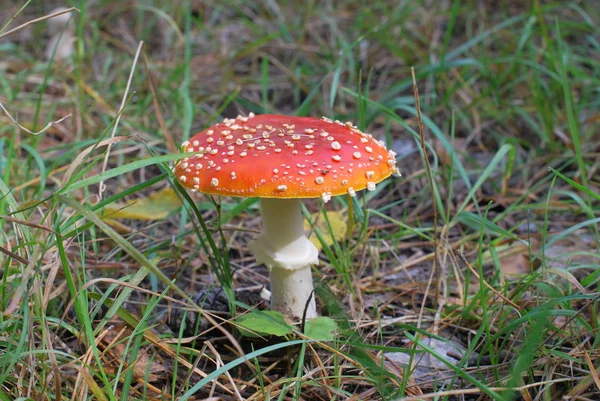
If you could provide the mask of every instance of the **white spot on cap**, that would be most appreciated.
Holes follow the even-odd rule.
[[[359,152],[355,152],[354,151],[353,156],[356,159],[360,159],[361,155],[361,153]]]
[[[285,185],[280,185],[277,187],[277,191],[282,192],[287,190],[287,186]]]
[[[211,186],[213,187],[217,187],[219,183],[218,179],[216,178],[212,178],[211,181]]]
[[[366,146],[365,149],[367,153],[372,153],[373,151],[373,150],[370,146]]]
[[[320,185],[321,184],[323,184],[324,180],[324,178],[320,176],[318,177],[316,177],[315,182]]]
[[[339,162],[341,159],[342,158],[338,155],[334,155],[333,157],[332,155],[332,159],[335,161]]]
[[[204,166],[200,163],[198,163],[195,165],[195,169],[197,170],[201,170],[203,167]]]
[[[366,178],[369,179],[373,177],[374,175],[374,171],[367,171],[365,174]]]
[[[199,185],[200,181],[201,180],[197,177],[194,177],[193,179],[193,183],[197,185]]]
[[[367,189],[370,191],[374,191],[376,188],[376,184],[373,182],[368,182],[367,185]]]
[[[327,203],[330,199],[331,201],[331,193],[325,193],[325,192],[321,194],[322,199],[324,203]]]
[[[181,175],[179,178],[180,182],[185,183],[186,181],[186,177],[185,175]]]
[[[356,196],[356,194],[355,190],[351,187],[349,187],[347,193],[348,191],[348,195],[352,197]]]
[[[341,183],[343,186],[348,185],[348,180],[345,180],[345,179],[341,181]]]
[[[339,142],[335,141],[331,143],[331,145],[332,149],[336,150],[340,150],[341,148],[341,144],[340,146]]]

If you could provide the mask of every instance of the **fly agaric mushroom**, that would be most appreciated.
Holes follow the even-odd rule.
[[[258,262],[265,264],[270,269],[271,291],[271,309],[278,310],[293,320],[302,317],[306,307],[306,318],[317,317],[315,302],[311,294],[313,290],[311,266],[318,262],[318,250],[305,236],[301,215],[302,198],[321,197],[325,203],[333,196],[344,194],[353,196],[362,189],[374,190],[376,184],[397,171],[395,153],[386,149],[383,143],[362,132],[350,122],[345,123],[324,118],[292,117],[277,115],[251,115],[247,117],[239,116],[235,119],[228,119],[194,136],[181,147],[186,152],[196,152],[195,156],[183,158],[175,167],[174,174],[183,186],[205,194],[260,198],[261,212],[263,219],[263,232],[249,244]]]

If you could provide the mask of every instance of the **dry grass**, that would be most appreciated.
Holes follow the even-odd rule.
[[[26,23],[50,14],[58,2],[7,6],[0,21],[0,132],[0,366],[0,400],[29,399],[352,400],[510,400],[597,399],[600,392],[598,340],[600,168],[600,17],[592,2],[574,1],[554,4],[472,1],[455,3],[382,1],[291,4],[279,2],[119,2],[99,0],[78,2],[69,25],[57,31],[64,46],[52,51],[48,20]],[[245,315],[248,305],[266,310],[259,291],[269,283],[266,267],[257,266],[246,245],[260,228],[256,201],[185,194],[170,178],[169,164],[177,158],[178,144],[217,120],[251,112],[326,116],[353,121],[397,151],[402,175],[353,200],[350,234],[324,249],[316,274],[317,296],[322,314],[337,321],[335,341],[312,341],[299,328],[285,336],[262,339],[246,338],[230,320],[230,311]],[[308,212],[330,210],[348,216],[348,199],[340,197],[329,203],[306,201]],[[419,94],[417,107],[410,68],[414,67]],[[131,200],[146,218],[133,218]]]

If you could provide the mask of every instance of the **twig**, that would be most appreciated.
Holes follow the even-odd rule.
[[[5,254],[10,257],[11,257],[16,260],[23,264],[28,265],[29,263],[29,261],[28,260],[9,250],[1,246],[0,247],[0,252]]]
[[[49,122],[46,126],[39,131],[35,132],[28,129],[17,122],[16,119],[12,117],[12,116],[3,105],[0,101],[0,107],[12,122],[20,129],[28,133],[36,136],[43,133],[44,132],[54,125],[60,123],[72,115],[70,113],[63,117],[58,120]]]
[[[0,220],[6,220],[7,222],[25,225],[29,227],[35,228],[49,232],[57,236],[57,232],[50,228],[43,225],[38,224],[31,222],[15,218],[10,216],[4,215],[0,215]]]
[[[72,6],[71,8],[38,18],[28,21],[17,27],[0,35],[0,39],[1,39],[26,27],[32,24],[68,13],[75,11],[80,12],[80,10]]]
[[[224,366],[224,363],[219,353],[218,352],[211,343],[210,341],[205,341],[206,346],[207,346],[214,355],[215,359],[215,363],[217,368]],[[238,400],[243,401],[243,399],[229,371],[225,371],[225,375],[226,375],[233,389]]]
[[[311,301],[314,295],[314,290],[312,290],[305,304],[305,306],[303,312],[301,327],[301,330],[304,334],[305,330],[305,325],[307,316],[307,312],[310,306]]]

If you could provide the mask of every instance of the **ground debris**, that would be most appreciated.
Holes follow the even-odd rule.
[[[406,374],[407,369],[410,365],[410,376],[419,386],[427,388],[433,388],[449,384],[456,381],[455,373],[448,367],[448,364],[458,365],[464,357],[467,349],[454,340],[448,340],[444,341],[432,338],[423,338],[420,343],[431,349],[444,360],[443,361],[425,350],[418,344],[414,349],[421,352],[417,352],[411,357],[412,350],[408,349],[406,353],[402,352],[389,352],[384,354],[388,368],[401,374]],[[472,352],[469,356],[468,360],[463,362],[464,366],[468,366],[468,362],[478,357],[478,353]]]

